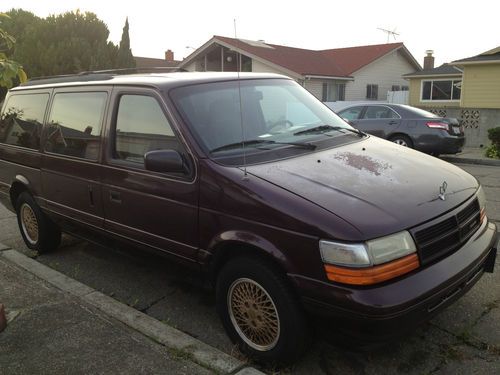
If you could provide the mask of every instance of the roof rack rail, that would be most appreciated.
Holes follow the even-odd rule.
[[[82,82],[111,79],[117,75],[135,74],[142,73],[156,73],[179,72],[186,70],[176,67],[148,67],[146,68],[127,68],[113,69],[90,71],[84,71],[74,74],[57,75],[36,77],[31,78],[26,82],[19,86],[29,86],[53,83],[78,82]]]

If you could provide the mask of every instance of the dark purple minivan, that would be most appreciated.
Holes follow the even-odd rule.
[[[61,231],[103,243],[121,241],[171,257],[203,273],[215,285],[218,311],[228,335],[246,354],[262,362],[284,363],[293,361],[307,348],[310,316],[321,317],[340,333],[369,342],[390,338],[425,320],[460,297],[477,282],[485,270],[492,273],[496,254],[496,227],[486,217],[484,192],[475,178],[457,167],[427,155],[368,135],[351,127],[293,80],[278,75],[222,73],[176,73],[117,76],[110,74],[90,74],[33,81],[11,90],[5,100],[0,121],[0,198],[4,204],[17,212],[20,231],[28,247],[41,252],[54,250],[60,242]]]

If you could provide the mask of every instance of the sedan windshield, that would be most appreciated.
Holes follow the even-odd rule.
[[[185,121],[191,129],[202,147],[212,157],[229,154],[234,155],[243,153],[245,148],[256,152],[262,152],[279,148],[292,148],[298,152],[315,149],[314,142],[331,137],[343,136],[356,137],[360,134],[352,133],[353,129],[334,113],[307,91],[295,82],[287,79],[249,79],[238,81],[229,81],[186,86],[172,90],[171,96]]]

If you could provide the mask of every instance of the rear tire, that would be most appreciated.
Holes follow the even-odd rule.
[[[404,147],[413,148],[413,143],[409,137],[405,135],[396,135],[392,137],[391,138],[390,140],[395,143]]]
[[[283,274],[269,263],[260,258],[247,256],[232,259],[223,267],[218,276],[216,288],[216,295],[217,309],[225,329],[232,342],[236,343],[241,351],[252,359],[263,364],[286,365],[297,360],[305,351],[309,342],[309,330],[305,316],[298,302],[297,298],[292,292]]]
[[[54,250],[59,246],[61,239],[61,233],[59,229],[42,211],[28,192],[22,192],[19,196],[16,203],[17,219],[21,234],[27,247],[40,253],[44,253]]]

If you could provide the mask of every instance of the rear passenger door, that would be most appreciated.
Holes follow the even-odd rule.
[[[105,214],[105,228],[111,232],[137,242],[191,261],[196,260],[198,245],[198,187],[195,181],[196,175],[193,160],[166,110],[160,95],[154,90],[115,87],[113,95],[113,115],[108,125],[107,150],[103,180],[103,198]],[[144,170],[144,156],[148,151],[172,149],[178,151],[190,167],[191,173],[159,173]]]
[[[60,89],[55,91],[53,97],[47,123],[44,130],[44,150],[42,162],[42,187],[47,208],[60,217],[72,220],[84,224],[99,228],[103,226],[103,211],[101,197],[101,166],[100,161],[102,141],[101,137],[108,99],[111,92],[108,88],[95,88],[86,89]]]
[[[399,115],[389,107],[382,105],[371,105],[367,107],[358,123],[357,127],[361,130],[365,132],[385,139],[390,134],[400,125],[401,119]]]

